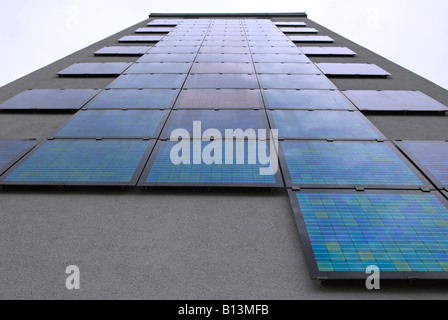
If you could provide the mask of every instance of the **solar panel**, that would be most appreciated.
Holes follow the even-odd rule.
[[[311,63],[311,61],[306,55],[300,54],[252,54],[253,60],[255,62],[272,62],[282,63],[280,62],[287,63],[285,62],[294,63]]]
[[[254,67],[252,63],[233,63],[229,62],[221,63],[222,62],[214,63],[209,63],[203,62],[205,63],[194,63],[190,73],[244,73],[246,74],[255,73]]]
[[[204,34],[194,35],[189,34],[187,35],[170,35],[172,34],[165,36],[164,40],[167,41],[197,41],[197,45],[200,45],[202,41],[203,41],[205,36]]]
[[[159,54],[180,53],[197,53],[199,49],[199,46],[181,46],[177,47],[173,46],[155,46],[150,49],[148,53],[155,54]]]
[[[230,47],[234,46],[239,47],[247,46],[248,44],[249,43],[245,40],[235,41],[213,40],[207,40],[202,43],[203,46],[221,46]]]
[[[252,62],[252,58],[251,55],[247,54],[216,54],[202,53],[204,54],[199,54],[196,59],[196,62],[234,62],[247,63]]]
[[[442,104],[419,91],[398,91],[388,90],[384,91],[364,90],[351,90],[342,92],[361,110],[364,111],[424,111],[447,112],[448,107]]]
[[[224,151],[220,157],[216,155],[216,161],[211,164],[207,164],[202,160],[200,164],[194,164],[194,159],[211,150],[206,149],[210,142],[202,142],[198,141],[199,147],[193,148],[194,144],[190,142],[190,146],[186,146],[186,150],[189,150],[191,159],[189,163],[186,161],[182,163],[175,165],[171,159],[170,155],[173,149],[179,142],[159,141],[146,167],[139,184],[143,186],[179,186],[186,187],[205,186],[214,187],[282,187],[282,183],[279,169],[275,175],[260,175],[260,169],[269,167],[266,165],[261,165],[258,159],[254,164],[249,164],[248,157],[254,153],[248,151],[250,142],[246,141],[234,142],[233,147],[233,155],[228,156],[228,162],[233,164],[226,164],[225,155]]]
[[[174,28],[162,27],[144,27],[140,28],[138,28],[138,29],[134,31],[137,33],[168,33],[172,31],[173,29]]]
[[[337,89],[333,83],[329,79],[323,75],[298,75],[276,74],[260,74],[259,77],[261,84],[262,88],[269,89]]]
[[[144,55],[136,62],[142,62],[146,63],[155,62],[161,63],[172,62],[193,62],[195,59],[197,54],[195,53],[179,53],[159,54],[149,53]]]
[[[126,70],[126,74],[137,74],[160,73],[175,73],[179,74],[184,73],[188,73],[191,68],[192,63],[188,62],[170,63],[169,62],[163,63],[156,62],[154,63],[134,63],[130,68]]]
[[[282,165],[282,169],[287,187],[314,188],[356,188],[354,187],[381,189],[416,189],[429,187],[429,185],[420,173],[388,142],[359,142],[289,141],[279,142],[284,153],[279,152]]]
[[[128,36],[125,36],[119,39],[119,42],[122,43],[139,43],[156,42],[160,41],[164,36],[158,35],[132,35]]]
[[[115,76],[119,75],[125,71],[132,63],[114,62],[105,62],[103,63],[76,63],[58,72],[58,76]]]
[[[300,50],[305,54],[309,56],[354,56],[357,54],[348,48],[342,47],[300,47]]]
[[[190,74],[187,79],[184,88],[199,89],[255,89],[259,88],[257,77],[253,74]]]
[[[190,47],[195,46],[199,46],[201,45],[201,41],[187,40],[175,40],[171,41],[167,40],[164,40],[159,42],[153,47],[168,47],[185,46]]]
[[[273,109],[302,109],[313,110],[317,109],[340,110],[355,110],[355,108],[349,101],[340,91],[332,90],[285,90],[269,89],[263,91],[265,98],[266,107]]]
[[[290,35],[289,38],[291,41],[296,42],[300,42],[305,43],[309,42],[324,43],[331,43],[335,41],[331,38],[327,36],[312,36],[306,35],[300,36],[294,35]]]
[[[275,25],[280,26],[298,26],[303,27],[307,26],[307,24],[303,22],[299,22],[283,21],[274,21]]]
[[[135,185],[154,145],[154,141],[134,140],[68,140],[49,140],[35,149],[9,171],[2,184],[11,185],[114,185],[118,186]]]
[[[214,46],[204,46],[200,49],[199,53],[225,53],[242,54],[246,54],[250,53],[249,48],[247,47],[234,47]]]
[[[179,93],[179,90],[167,89],[108,89],[103,91],[85,107],[89,109],[170,109]]]
[[[281,47],[272,47],[266,46],[268,47],[251,47],[250,51],[254,54],[273,53],[282,54],[297,54],[302,52],[295,46]]]
[[[258,109],[264,107],[260,92],[259,90],[247,89],[183,89],[176,103],[175,108],[184,109]]]
[[[448,165],[447,161],[448,157],[448,142],[444,141],[399,141],[401,142],[396,142],[399,147],[414,164],[439,188],[448,188]]]
[[[33,148],[37,145],[38,141],[32,140],[0,140],[0,176],[16,162]]]
[[[244,35],[237,36],[223,35],[218,35],[216,36],[207,34],[205,37],[205,40],[208,41],[214,41],[218,40],[225,41],[246,41],[246,36]]]
[[[301,74],[321,74],[321,71],[312,63],[260,63],[256,62],[255,66],[257,73],[261,73],[268,74],[272,73]]]
[[[147,88],[162,89],[170,89],[181,88],[185,79],[186,75],[182,74],[131,74],[127,75],[122,75],[110,84],[108,88],[125,89],[137,89],[141,88],[143,89]]]
[[[269,127],[265,111],[257,110],[175,110],[170,115],[161,136],[163,138],[170,138],[172,131],[180,128],[188,131],[190,138],[200,139],[204,130],[211,129],[215,129],[220,131],[223,138],[225,137],[225,129],[241,129],[245,131],[248,129],[253,129],[257,131],[259,129],[269,129]],[[193,121],[201,121],[201,129],[198,133],[193,131]]]
[[[299,33],[314,34],[318,33],[318,30],[314,28],[298,27],[280,27],[279,30],[285,33]]]
[[[264,34],[266,35],[248,35],[247,38],[248,41],[289,41],[289,40],[286,36],[282,34],[274,35]]]
[[[297,192],[289,191],[290,198],[311,278],[340,279],[367,279],[366,270],[368,266],[376,266],[379,270],[381,279],[406,279],[413,278],[436,279],[446,279],[448,268],[448,243],[446,239],[448,232],[448,216],[447,201],[440,195],[434,192],[428,193],[404,191],[372,191],[360,192],[343,190],[337,191],[304,191]]]
[[[77,110],[84,106],[87,102],[97,95],[101,91],[94,89],[67,89],[63,90],[55,89],[35,89],[23,91],[19,94],[0,104],[0,110],[30,110],[34,109],[47,110],[63,109],[72,110]]]
[[[101,49],[95,52],[95,56],[107,56],[111,55],[130,56],[137,56],[145,54],[152,47],[148,46],[109,46]]]
[[[337,139],[360,140],[369,140],[386,139],[367,119],[365,116],[358,112],[342,111],[330,111],[320,110],[316,111],[298,110],[273,110],[268,113],[270,121],[271,127],[279,130],[279,138],[292,139]]]
[[[169,111],[159,110],[84,110],[73,116],[54,136],[58,138],[154,138],[158,137],[168,115]]]
[[[184,22],[183,21],[182,19],[156,19],[154,20],[153,20],[147,24],[148,26],[161,25],[165,26],[166,25],[171,25],[175,26]]]
[[[390,76],[391,74],[374,64],[360,63],[316,63],[317,67],[322,70],[323,74],[334,76],[378,76],[383,77]]]
[[[282,41],[264,40],[250,40],[252,41],[248,41],[249,46],[254,47],[290,47],[294,44],[291,41],[287,40]]]

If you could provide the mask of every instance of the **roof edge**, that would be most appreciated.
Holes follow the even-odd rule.
[[[179,18],[186,17],[184,18],[201,17],[265,17],[269,18],[276,17],[300,17],[307,18],[307,14],[304,12],[285,12],[283,13],[152,13],[148,16],[151,18],[158,17],[174,17]]]

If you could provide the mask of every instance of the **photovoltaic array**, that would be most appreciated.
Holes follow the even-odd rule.
[[[320,279],[366,278],[365,269],[373,264],[379,268],[384,278],[448,278],[448,217],[447,200],[437,191],[448,187],[447,142],[404,141],[393,144],[359,111],[428,111],[445,112],[447,107],[420,92],[350,90],[341,92],[327,76],[350,77],[387,77],[391,74],[375,65],[362,63],[313,63],[309,57],[351,57],[357,54],[348,48],[324,44],[336,41],[301,21],[273,21],[266,19],[155,19],[131,34],[118,39],[121,45],[106,47],[94,52],[95,56],[137,56],[137,62],[77,63],[59,72],[60,77],[91,76],[116,77],[105,90],[28,90],[0,104],[0,110],[77,110],[76,114],[44,142],[0,140],[0,185],[16,185],[186,187],[287,187],[311,276]],[[278,130],[279,144],[269,134],[269,129]],[[257,141],[253,137],[260,137],[260,130],[268,130],[267,135]],[[221,141],[227,133],[232,134],[232,141]],[[173,131],[176,141],[169,141]]]

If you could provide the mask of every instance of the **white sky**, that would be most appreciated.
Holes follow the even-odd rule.
[[[124,1],[112,0],[18,0],[12,1],[0,0],[0,87],[29,73],[147,18],[149,13],[154,12],[306,12],[311,19],[336,32],[448,89],[448,36],[448,0],[254,0],[246,1],[240,0],[193,0],[189,1],[175,0],[128,0]]]

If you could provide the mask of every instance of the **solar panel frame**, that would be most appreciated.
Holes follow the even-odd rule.
[[[162,27],[142,27],[135,30],[135,33],[168,33],[172,31],[173,31],[174,28]]]
[[[332,141],[303,139],[304,140],[283,140],[279,142],[278,150],[279,160],[281,166],[286,187],[294,190],[309,189],[351,189],[368,190],[372,189],[387,190],[434,190],[434,188],[431,184],[409,161],[391,142],[387,141],[380,142],[372,141],[345,141],[337,139],[330,139]],[[287,160],[282,145],[284,142],[290,142],[299,143],[303,142],[322,143],[379,143],[386,144],[390,149],[422,183],[422,185],[366,185],[344,184],[294,184],[287,164]]]
[[[323,56],[321,57],[328,56],[356,56],[356,53],[350,49],[346,47],[332,47],[328,46],[324,47],[305,47],[301,46],[303,47],[298,47],[302,52],[308,56],[318,56],[316,57]]]
[[[305,256],[310,277],[313,279],[327,280],[326,279],[338,280],[357,279],[364,280],[370,275],[363,271],[320,271],[318,267],[311,241],[306,225],[304,217],[296,194],[302,193],[307,194],[371,194],[385,195],[404,194],[411,194],[425,195],[421,191],[401,190],[366,190],[361,193],[355,190],[342,190],[338,189],[332,190],[311,189],[297,190],[292,190],[288,189],[288,194],[299,234],[303,251]],[[430,271],[380,271],[381,279],[403,279],[407,280],[412,279],[448,279],[448,272],[444,271],[440,272]],[[434,191],[429,193],[435,197],[446,207],[448,207],[448,200],[443,197],[440,193]]]
[[[289,38],[292,42],[311,43],[333,43],[334,41],[335,40],[327,36],[309,36],[311,35],[305,36],[307,35],[301,36],[296,36],[290,35]]]
[[[237,188],[284,188],[280,166],[274,176],[276,182],[274,184],[258,183],[227,183],[205,182],[191,182],[187,183],[183,182],[147,182],[148,177],[156,160],[163,143],[167,142],[169,141],[165,141],[159,140],[153,150],[139,181],[137,185],[147,187],[211,187],[224,188],[228,187]]]
[[[319,90],[313,89],[315,90],[299,89],[264,89],[260,92],[262,92],[266,109],[277,110],[275,109],[294,110],[357,110],[357,108],[353,105],[349,99],[338,90],[333,89],[329,90]],[[290,91],[296,93],[302,94],[301,93],[307,94],[306,93],[316,92],[321,94],[324,92],[330,93],[335,93],[341,100],[345,102],[347,106],[346,108],[330,107],[331,108],[325,107],[319,107],[316,105],[312,105],[301,107],[294,106],[292,107],[287,107],[275,105],[271,103],[268,94],[269,91]]]
[[[16,163],[32,150],[42,141],[40,140],[13,140],[9,139],[5,140],[1,139],[3,140],[0,140],[0,147],[3,142],[27,142],[31,143],[27,146],[24,146],[22,151],[20,151],[2,166],[0,166],[0,183],[3,176],[3,174],[6,172]],[[0,152],[2,151],[1,149]]]
[[[304,22],[296,21],[274,21],[274,24],[277,26],[302,26],[304,27],[308,25]]]
[[[163,130],[160,135],[160,139],[170,139],[170,134],[174,128],[171,127],[174,121],[179,120],[180,123],[185,118],[175,119],[176,114],[197,113],[205,113],[203,112],[215,113],[218,118],[219,116],[218,122],[225,124],[225,120],[222,114],[228,112],[241,113],[241,115],[250,113],[254,115],[258,114],[261,121],[261,126],[256,128],[251,128],[257,131],[258,133],[258,129],[264,129],[268,132],[270,128],[269,124],[268,119],[264,111],[260,109],[199,109],[177,109],[172,111],[164,126]],[[190,139],[201,139],[201,137],[193,136],[192,124],[188,124],[188,126],[178,126],[190,132]],[[234,127],[234,128],[229,125],[227,129],[241,129],[244,131],[250,128],[242,128]],[[212,128],[209,128],[202,124],[202,131]],[[225,136],[225,132],[220,129],[223,140]],[[198,118],[197,120],[204,121]],[[270,139],[270,136],[265,138]],[[221,112],[221,115],[218,114]]]
[[[64,123],[49,136],[50,139],[59,139],[78,140],[87,139],[128,140],[133,139],[142,140],[157,139],[159,136],[167,120],[171,110],[149,109],[84,109],[75,114],[64,122]],[[92,112],[96,113],[117,112],[163,112],[162,116],[159,123],[155,129],[153,135],[124,135],[120,136],[84,135],[79,135],[67,136],[60,133],[75,121],[81,114],[81,112],[92,113]]]
[[[128,35],[130,36],[125,36],[119,39],[118,42],[123,43],[148,43],[157,42],[161,41],[164,36],[146,35]]]
[[[209,109],[264,109],[263,99],[259,89],[183,89],[180,94],[173,109],[190,109],[194,110]],[[193,92],[192,97],[201,99],[201,94],[205,94],[207,99],[213,103],[211,104],[202,102],[196,103],[191,102],[187,103],[183,100],[192,98],[188,96]],[[230,99],[234,99],[238,102],[227,103]],[[249,93],[249,96],[243,97],[239,94]],[[238,103],[243,103],[240,105],[236,104]]]
[[[279,129],[279,139],[288,140],[317,140],[330,139],[340,141],[383,141],[388,140],[373,124],[370,120],[361,113],[357,111],[347,110],[302,110],[278,109],[276,110],[266,110],[267,114],[271,128],[272,129]],[[325,113],[328,114],[332,113],[337,114],[345,113],[348,114],[355,114],[359,116],[360,121],[363,121],[367,127],[375,134],[378,136],[374,137],[352,137],[348,138],[340,137],[329,136],[321,137],[303,137],[285,136],[281,134],[281,129],[276,123],[274,115],[275,112],[293,112],[313,114]]]
[[[377,65],[370,63],[316,63],[316,65],[325,75],[330,76],[338,76],[349,77],[353,76],[358,77],[386,77],[391,76],[391,74]],[[348,68],[344,72],[343,68]]]
[[[147,110],[156,109],[171,109],[173,106],[178,96],[180,89],[105,89],[93,99],[86,105],[81,109],[92,110],[115,109],[127,109],[131,110],[136,109],[142,110],[149,109]],[[169,91],[173,94],[172,97],[168,103],[161,105],[152,106],[138,107],[132,106],[130,100],[126,100],[126,104],[119,106],[109,106],[111,105],[100,107],[95,105],[102,99],[104,95],[114,95],[111,93],[118,94],[119,92],[126,93],[124,92],[131,93],[130,97],[135,97],[135,92],[136,91],[140,93],[140,94],[147,93],[150,91]],[[117,98],[112,98],[113,103],[117,103]],[[133,95],[131,91],[134,91]]]
[[[6,179],[17,169],[49,142],[54,141],[88,141],[100,143],[103,141],[118,141],[122,142],[129,141],[135,142],[136,141],[141,141],[137,139],[127,139],[117,140],[111,139],[103,140],[88,139],[84,140],[48,140],[40,142],[35,148],[19,161],[4,174],[0,180],[0,184],[7,186],[62,186],[101,186],[105,187],[110,186],[117,186],[121,187],[128,186],[136,186],[146,163],[152,152],[156,143],[156,140],[140,140],[148,142],[148,145],[139,162],[130,181],[126,182],[118,181],[120,182],[111,182],[101,181],[97,182],[63,181],[7,181]]]
[[[140,56],[144,54],[149,51],[152,47],[153,46],[106,46],[101,49],[97,50],[94,54],[96,56]]]
[[[433,141],[411,140],[406,141],[394,141],[395,144],[414,165],[425,175],[427,179],[429,179],[436,188],[440,190],[448,188],[448,184],[446,185],[440,182],[438,178],[436,178],[432,172],[419,160],[417,156],[404,145],[409,142],[428,143],[447,144],[448,146],[448,141]]]
[[[89,63],[76,63],[62,70],[57,73],[59,77],[69,77],[102,76],[109,76],[113,77],[118,76],[124,72],[132,65],[132,63],[122,62],[101,62],[99,63],[93,62]]]
[[[317,29],[309,27],[279,27],[280,31],[284,33],[291,33],[310,34],[316,34],[320,32]]]

